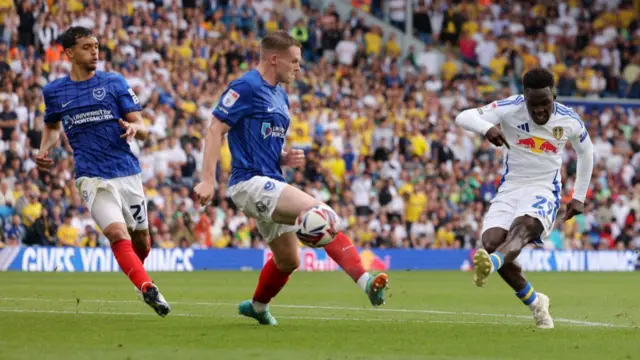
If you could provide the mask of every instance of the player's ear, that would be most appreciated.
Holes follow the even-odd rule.
[[[276,66],[277,62],[277,54],[275,51],[271,53],[268,58],[271,65]]]
[[[65,50],[64,48],[64,53],[67,57],[68,59],[72,59],[72,55],[73,53],[72,48],[66,48]]]
[[[557,97],[557,94],[555,89],[552,89],[553,99],[555,101]]]

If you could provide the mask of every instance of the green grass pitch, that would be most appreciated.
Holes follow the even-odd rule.
[[[373,310],[361,290],[343,273],[296,273],[273,304],[272,311],[280,324],[276,328],[259,326],[253,320],[237,316],[236,304],[252,295],[258,272],[152,273],[153,278],[174,309],[168,317],[162,319],[138,299],[125,276],[117,273],[0,273],[0,360],[32,359],[92,359],[146,359],[333,359],[635,359],[640,359],[640,273],[532,273],[527,276],[536,289],[550,296],[556,330],[536,330],[528,310],[498,276],[491,277],[485,289],[473,286],[471,273],[453,272],[390,272],[390,297],[385,307]]]

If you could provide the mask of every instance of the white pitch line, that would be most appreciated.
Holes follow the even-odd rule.
[[[274,304],[272,307],[299,309],[337,310],[342,311],[366,311],[415,314],[421,313],[426,314],[455,315],[469,316],[496,317],[532,320],[531,316],[508,314],[465,312],[447,311],[423,309],[405,309],[371,308],[346,307],[328,306],[298,305],[280,304]],[[561,318],[554,318],[554,322],[564,323],[574,325],[592,327],[607,327],[630,328],[634,326],[612,324],[608,323],[577,320]],[[1,297],[0,301],[25,301],[48,302],[76,302],[76,299],[29,298],[15,298]],[[197,306],[234,306],[237,305],[233,303],[213,302],[200,302],[174,301],[170,304]],[[131,300],[113,300],[91,299],[80,299],[80,302],[99,303],[139,303],[139,301]]]
[[[430,323],[453,324],[511,325],[512,326],[523,325],[518,323],[511,323],[484,321],[452,321],[436,320],[414,319],[401,320],[397,319],[369,318],[354,318],[332,317],[298,316],[278,316],[278,318],[286,319],[301,320],[339,321],[354,321],[375,322],[398,323]],[[4,312],[11,313],[32,313],[53,314],[76,315],[111,315],[134,316],[158,316],[149,312],[121,312],[99,311],[81,311],[59,310],[13,309],[9,308],[0,308],[0,313]],[[178,313],[170,313],[168,317],[217,317],[198,314]],[[235,316],[220,316],[228,318],[245,318],[236,314]]]

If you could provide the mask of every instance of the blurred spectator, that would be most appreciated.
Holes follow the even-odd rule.
[[[607,2],[530,4],[509,0],[482,5],[471,1],[414,1],[413,20],[415,35],[427,45],[403,50],[408,0],[353,0],[352,5],[381,17],[385,8],[395,29],[392,33],[367,22],[357,10],[341,18],[333,4],[321,10],[315,1],[246,0],[242,1],[68,2],[32,1],[0,1],[0,204],[1,246],[21,244],[47,246],[108,246],[73,182],[73,157],[65,136],[51,154],[57,165],[49,174],[38,173],[32,160],[41,143],[45,109],[40,89],[49,82],[69,74],[70,67],[56,38],[73,23],[92,27],[100,42],[99,70],[122,72],[143,105],[143,120],[152,133],[148,141],[129,143],[140,159],[148,206],[148,218],[154,248],[185,248],[266,247],[253,220],[247,219],[226,196],[231,160],[228,145],[225,141],[218,166],[216,199],[204,209],[196,205],[189,190],[201,175],[205,136],[212,111],[226,85],[257,64],[260,38],[270,31],[283,28],[303,43],[304,67],[300,78],[288,87],[291,123],[286,144],[305,149],[308,161],[304,169],[286,169],[285,178],[335,208],[341,219],[339,226],[364,247],[467,248],[478,246],[483,215],[499,187],[503,169],[502,150],[454,126],[453,119],[461,109],[480,106],[521,91],[521,75],[528,69],[541,64],[555,73],[558,96],[640,98],[640,34],[637,12],[627,0],[612,8]],[[596,165],[584,215],[557,225],[548,245],[558,248],[634,248],[640,245],[640,112],[637,107],[595,107],[591,109],[577,108],[596,146]],[[576,171],[576,152],[567,145],[563,171],[563,202],[570,198]]]

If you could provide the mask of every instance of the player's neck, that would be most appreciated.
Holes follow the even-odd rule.
[[[277,85],[276,76],[277,75],[273,72],[268,71],[264,65],[259,63],[256,69],[264,80],[268,83],[273,86]]]
[[[93,77],[95,73],[95,70],[89,71],[80,67],[74,67],[73,65],[71,71],[70,76],[70,80],[78,82],[85,81]]]

